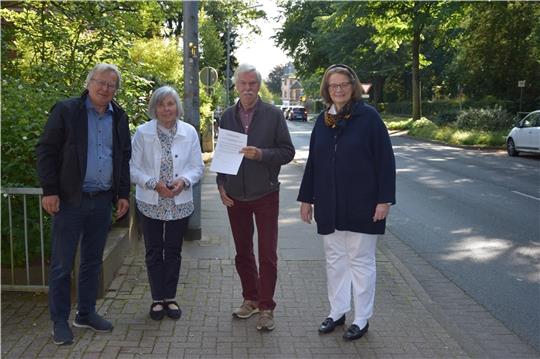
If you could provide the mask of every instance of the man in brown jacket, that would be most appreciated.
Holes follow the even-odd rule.
[[[234,105],[226,109],[221,119],[220,128],[248,134],[247,146],[242,149],[244,158],[236,175],[217,174],[218,187],[223,204],[227,207],[228,214],[236,249],[235,265],[241,280],[244,301],[242,305],[233,312],[234,317],[245,319],[261,311],[256,325],[258,330],[274,330],[273,311],[276,305],[273,299],[277,277],[277,251],[279,200],[279,184],[278,177],[281,166],[288,163],[294,158],[295,152],[283,114],[278,108],[261,100],[258,95],[261,83],[261,76],[254,66],[242,63],[236,71],[234,77],[240,100]],[[259,264],[258,270],[253,251],[254,216],[257,224]]]

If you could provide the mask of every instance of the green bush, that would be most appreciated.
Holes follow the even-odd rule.
[[[423,101],[421,105],[421,112],[423,116],[429,116],[435,119],[435,121],[439,121],[438,116],[442,116],[442,122],[451,122],[452,114],[456,114],[463,110],[474,108],[488,108],[496,106],[499,106],[511,113],[515,113],[518,109],[516,102],[497,99],[493,97],[486,97],[481,100],[465,100],[461,101],[457,99],[429,101]],[[402,102],[380,103],[376,106],[379,111],[388,114],[404,115],[408,116],[412,114],[412,105],[410,101],[400,101]]]
[[[448,111],[439,113],[433,117],[433,122],[440,126],[442,125],[446,125],[455,122],[457,119],[458,114],[459,116],[459,111],[457,110],[450,110]]]
[[[40,259],[41,248],[40,225],[39,217],[41,204],[37,195],[31,195],[27,196],[26,205],[26,213],[27,219],[25,231],[24,214],[23,195],[12,196],[2,195],[1,201],[2,209],[1,218],[3,224],[1,228],[1,262],[3,267],[9,267],[11,264],[11,249],[13,252],[13,264],[16,266],[22,266],[26,262],[25,235],[28,239],[28,253],[29,261],[33,262]],[[50,234],[51,230],[51,217],[47,215],[45,211],[42,211],[44,256],[47,261],[49,257],[51,248]],[[11,221],[12,229],[10,233],[10,226],[9,209],[11,206]],[[8,198],[10,201],[10,206],[8,203]],[[13,242],[13,248],[10,247]]]
[[[406,130],[410,129],[413,123],[413,120],[414,119],[411,118],[407,119],[395,120],[386,122],[386,125],[389,130]]]
[[[420,120],[414,121],[411,125],[409,132],[412,136],[423,138],[433,138],[435,133],[438,129],[437,125],[428,119],[423,116]]]
[[[500,106],[496,106],[493,108],[469,109],[461,112],[457,117],[456,126],[461,129],[474,129],[488,131],[493,131],[506,130],[512,127],[514,121],[512,116],[505,110],[503,110]]]

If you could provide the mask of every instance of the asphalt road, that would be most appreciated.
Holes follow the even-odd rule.
[[[540,158],[531,156],[511,158],[501,151],[485,151],[457,148],[417,140],[393,134],[392,138],[397,166],[397,205],[393,206],[388,223],[390,231],[410,246],[422,257],[489,311],[506,326],[540,351]],[[296,161],[302,163],[307,157],[312,123],[289,122],[289,126],[297,152]]]

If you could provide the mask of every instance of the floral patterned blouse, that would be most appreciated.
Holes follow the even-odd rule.
[[[137,200],[137,206],[141,213],[147,217],[154,219],[168,221],[181,219],[187,217],[193,213],[194,209],[193,201],[176,205],[173,198],[166,198],[159,196],[157,205],[150,204]],[[159,179],[152,178],[144,185],[148,189],[155,189],[157,182],[161,181],[167,184],[171,183],[173,179],[173,160],[171,150],[172,143],[177,130],[176,122],[173,128],[168,129],[158,124],[157,128],[157,132],[161,147],[161,159]]]

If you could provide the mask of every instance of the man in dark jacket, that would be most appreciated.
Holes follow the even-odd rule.
[[[274,330],[273,311],[276,305],[273,299],[277,277],[277,247],[278,233],[279,187],[278,177],[281,165],[287,164],[294,158],[295,152],[282,112],[275,106],[265,103],[257,96],[261,83],[261,76],[254,66],[241,63],[235,73],[235,85],[239,93],[240,100],[224,112],[220,124],[220,128],[247,134],[247,146],[242,149],[244,156],[237,175],[218,174],[217,181],[218,187],[223,204],[227,207],[228,214],[236,249],[235,265],[241,280],[244,300],[242,305],[232,313],[238,318],[248,318],[260,311],[257,330]],[[255,216],[258,236],[259,261],[258,271],[253,250],[253,237],[254,229],[253,216]]]
[[[36,147],[38,175],[43,189],[42,207],[53,217],[51,262],[49,276],[49,306],[53,327],[53,338],[55,345],[72,344],[73,334],[68,322],[71,306],[71,276],[76,250],[80,239],[81,255],[78,288],[78,303],[74,326],[89,328],[98,332],[111,332],[113,327],[111,323],[97,314],[95,310],[99,276],[104,248],[111,221],[112,204],[116,202],[116,218],[126,215],[129,208],[130,175],[129,162],[131,155],[131,144],[127,115],[112,99],[120,86],[121,76],[116,66],[108,64],[97,64],[86,78],[86,89],[81,96],[56,103],[51,110],[47,123]]]

